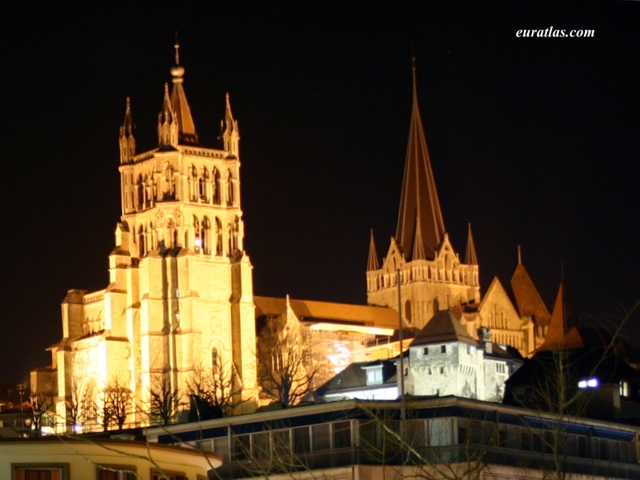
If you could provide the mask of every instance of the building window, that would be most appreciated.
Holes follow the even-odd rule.
[[[447,346],[445,345],[441,345],[440,349],[441,353],[447,353]]]
[[[424,347],[423,351],[423,355],[428,355],[429,353],[429,347]]]
[[[68,464],[30,464],[28,465],[12,465],[12,480],[68,480]]]
[[[499,373],[503,374],[506,373],[506,365],[502,363],[496,363],[496,372]]]
[[[379,367],[369,368],[366,369],[366,386],[375,385],[381,385],[383,382],[382,368],[380,365]]]
[[[310,431],[308,426],[294,428],[292,432],[293,434],[293,445],[294,453],[301,454],[305,454],[311,452],[311,442]]]
[[[97,480],[135,480],[138,478],[136,474],[136,468],[133,466],[111,465],[98,466],[98,471]]]
[[[312,426],[312,447],[313,451],[318,451],[327,450],[331,448],[330,441],[329,424],[321,424]]]
[[[165,471],[151,470],[151,480],[187,480],[186,474],[181,473]]]
[[[627,397],[629,396],[629,387],[628,382],[623,380],[623,381],[620,382],[620,396]]]
[[[333,448],[336,449],[343,448],[347,448],[351,447],[352,440],[351,439],[351,423],[348,421],[344,421],[342,422],[336,422],[332,424],[333,436]]]

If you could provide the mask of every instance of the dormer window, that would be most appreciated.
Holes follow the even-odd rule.
[[[382,365],[372,365],[374,366],[363,367],[366,373],[366,385],[368,386],[379,385],[383,384],[383,378]]]

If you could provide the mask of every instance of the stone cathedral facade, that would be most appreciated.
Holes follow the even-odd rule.
[[[183,393],[180,402],[185,406],[194,376],[203,369],[216,369],[216,362],[236,372],[234,390],[239,408],[236,412],[252,411],[261,403],[256,354],[257,328],[267,319],[282,316],[299,322],[314,362],[324,365],[323,382],[354,362],[392,359],[399,354],[398,325],[410,336],[422,330],[439,311],[449,310],[472,339],[481,328],[490,329],[495,343],[514,347],[529,357],[544,340],[550,317],[520,260],[511,283],[516,305],[496,277],[481,299],[479,268],[470,227],[464,261],[455,251],[445,229],[418,106],[415,69],[413,75],[413,103],[398,225],[385,257],[380,263],[372,232],[366,276],[368,305],[352,305],[296,299],[253,296],[252,264],[244,247],[243,211],[241,207],[239,130],[227,94],[219,149],[201,146],[183,86],[185,69],[180,65],[177,44],[175,66],[171,69],[172,85],[166,85],[157,122],[157,147],[147,152],[137,152],[131,103],[127,98],[124,121],[119,134],[122,215],[115,232],[115,247],[109,256],[109,284],[101,291],[69,290],[62,303],[62,339],[51,347],[52,365],[32,372],[32,389],[54,399],[59,432],[68,429],[73,399],[88,399],[100,403],[100,393],[115,382],[132,392],[132,408],[126,424],[137,425],[149,423],[150,390],[158,386]]]
[[[243,244],[244,230],[240,198],[240,172],[239,131],[227,94],[222,136],[222,149],[207,148],[200,145],[183,86],[184,71],[176,56],[176,66],[171,70],[172,86],[165,85],[162,107],[157,120],[158,147],[139,154],[136,149],[131,106],[127,99],[125,119],[119,134],[122,217],[115,231],[115,247],[109,257],[109,285],[102,291],[70,290],[62,303],[63,338],[51,348],[53,363],[49,380],[41,371],[38,389],[55,392],[58,418],[68,418],[67,408],[72,397],[94,398],[110,384],[116,382],[130,390],[140,411],[148,410],[148,394],[155,385],[163,385],[173,390],[188,392],[188,384],[197,368],[212,368],[214,356],[219,356],[222,364],[237,369],[243,406],[254,410],[257,394],[255,354],[255,316],[253,298],[252,266]],[[128,422],[145,423],[135,408]]]

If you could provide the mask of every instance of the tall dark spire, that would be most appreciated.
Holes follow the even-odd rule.
[[[420,221],[420,231],[428,256],[433,256],[438,246],[444,238],[445,228],[437,193],[418,104],[415,62],[415,57],[412,65],[413,91],[412,111],[399,213],[396,237],[396,241],[402,248],[406,255],[413,251],[412,244],[416,235],[417,221]]]

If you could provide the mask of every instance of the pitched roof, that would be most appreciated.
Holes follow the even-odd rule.
[[[405,167],[396,235],[396,240],[407,256],[411,253],[416,232],[416,223],[420,222],[420,234],[423,240],[427,255],[432,256],[444,237],[445,229],[437,193],[418,104],[415,65],[412,69],[413,79],[413,96],[411,120],[405,163]]]
[[[381,361],[363,362],[356,362],[352,363],[316,390],[315,395],[324,395],[328,393],[336,393],[342,391],[347,391],[357,389],[377,389],[387,385],[395,385],[397,368],[395,360],[379,360]],[[380,367],[382,370],[382,383],[374,385],[367,385],[366,369]]]
[[[308,321],[322,321],[376,327],[396,329],[398,325],[398,315],[396,311],[386,307],[358,305],[295,299],[289,299],[290,307],[298,318]],[[286,299],[284,298],[254,296],[254,301],[256,308],[256,317],[282,315],[286,310]]]
[[[442,310],[435,314],[418,334],[411,344],[411,346],[425,345],[429,344],[456,341],[475,345],[479,342],[468,334],[460,322],[450,310]]]

